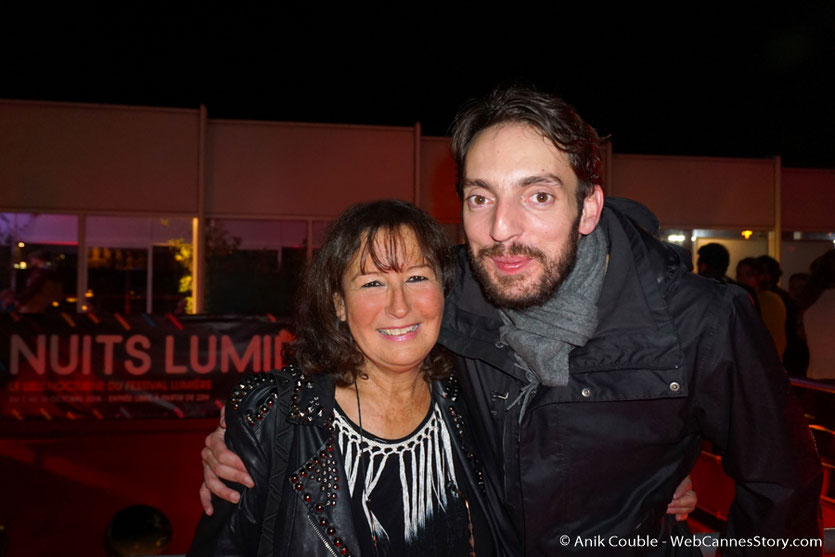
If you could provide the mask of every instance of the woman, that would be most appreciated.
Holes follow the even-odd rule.
[[[488,555],[512,553],[493,532],[506,531],[506,525],[486,510],[483,480],[463,423],[465,410],[449,377],[452,362],[436,343],[442,318],[444,293],[451,283],[450,253],[443,231],[429,216],[413,206],[399,201],[380,201],[352,207],[330,229],[309,270],[298,301],[297,338],[293,345],[297,367],[248,377],[233,393],[226,409],[227,443],[242,458],[257,487],[243,490],[239,506],[215,501],[216,513],[201,520],[190,554],[251,555]]]

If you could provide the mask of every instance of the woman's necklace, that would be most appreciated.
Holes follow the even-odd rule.
[[[359,453],[359,461],[361,469],[361,478],[366,478],[365,461],[362,454],[365,444],[361,407],[357,381],[355,377],[354,385],[355,389],[360,438]],[[374,514],[370,513],[371,522],[370,526],[372,543],[374,550],[375,557],[378,556],[376,527]],[[370,498],[368,495],[366,482],[363,480],[363,496],[366,506],[370,506]]]
[[[356,377],[354,382],[359,432],[359,443],[357,459],[358,458],[361,477],[363,480],[362,491],[362,495],[366,508],[370,508],[370,504],[371,500],[368,494],[367,475],[365,460],[363,456],[368,446],[365,437],[365,431],[363,427],[361,406],[357,380]],[[467,520],[469,552],[468,553],[469,557],[475,557],[475,543],[473,531],[472,518],[468,500],[464,496],[464,494],[459,490],[454,478],[447,483],[447,490],[453,493],[463,501],[466,510]],[[376,518],[373,512],[368,512],[369,524],[371,532],[371,539],[375,557],[379,557],[378,548],[378,540]],[[451,459],[448,465],[453,466]]]

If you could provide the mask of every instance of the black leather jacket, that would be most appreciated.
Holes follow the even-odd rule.
[[[241,457],[256,485],[252,490],[234,485],[242,494],[240,505],[234,505],[213,497],[215,512],[211,517],[203,516],[188,555],[324,556],[360,555],[345,473],[344,461],[335,441],[333,418],[335,385],[329,376],[307,377],[291,366],[281,371],[247,376],[233,392],[226,409],[227,445]],[[449,380],[433,384],[433,399],[440,406],[453,440],[453,449],[461,465],[460,487],[474,512],[473,523],[477,544],[491,544],[494,555],[512,554],[512,549],[502,548],[501,532],[510,530],[509,524],[500,521],[486,508],[481,468],[472,451],[465,408],[460,400],[456,383]]]
[[[583,546],[577,538],[631,538],[644,534],[662,540],[676,527],[664,513],[676,486],[692,468],[706,438],[722,453],[724,468],[738,485],[726,532],[729,537],[812,537],[819,533],[818,504],[822,472],[811,437],[769,337],[745,291],[691,274],[684,255],[657,240],[622,211],[627,210],[653,228],[653,215],[640,205],[608,200],[601,221],[610,243],[608,268],[599,302],[599,328],[587,344],[571,352],[569,384],[565,387],[539,387],[520,424],[518,404],[510,406],[526,382],[524,372],[514,364],[513,352],[499,342],[500,317],[480,292],[462,250],[459,260],[462,273],[447,301],[439,342],[456,353],[461,390],[468,402],[488,479],[497,478],[496,493],[523,538],[526,555],[683,554],[664,543],[654,548]],[[756,547],[742,550],[726,549],[724,555],[769,555],[769,549]],[[813,555],[821,550],[808,549],[778,553]]]

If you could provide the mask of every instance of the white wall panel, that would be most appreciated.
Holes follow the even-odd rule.
[[[91,105],[2,101],[0,108],[0,206],[8,209],[71,210],[116,210],[170,212],[194,212],[197,208],[197,188],[199,121],[199,111]]]
[[[783,230],[831,232],[835,230],[835,170],[815,169],[783,169],[782,184]]]
[[[353,203],[382,198],[398,198],[414,202],[414,130],[409,128],[396,128],[226,121],[210,120],[208,141],[207,212],[213,214],[335,216]]]
[[[423,137],[421,141],[421,206],[437,219],[446,222],[460,222],[461,214],[461,203],[455,189],[456,179],[456,169],[450,150],[450,139],[442,137]]]
[[[702,228],[719,227],[750,227],[769,228],[774,226],[774,200],[775,164],[773,160],[708,158],[702,157],[681,157],[614,154],[613,159],[612,183],[609,189],[610,194],[634,199],[648,206],[659,218],[663,226]]]

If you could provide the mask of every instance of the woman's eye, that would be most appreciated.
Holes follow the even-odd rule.
[[[424,276],[420,275],[415,275],[408,278],[407,282],[420,282],[428,280],[428,278]]]
[[[382,286],[381,282],[377,280],[374,280],[369,282],[362,284],[361,288],[368,288]]]

